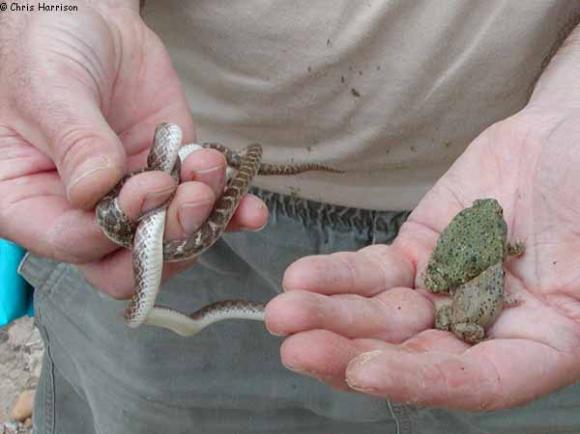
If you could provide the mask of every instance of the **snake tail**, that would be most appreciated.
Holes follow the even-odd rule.
[[[260,162],[257,174],[266,176],[271,175],[276,175],[285,176],[298,174],[311,171],[319,171],[333,173],[344,173],[344,171],[325,165],[317,163],[278,164]],[[208,148],[217,150],[223,154],[228,165],[238,170],[242,161],[242,155],[222,144],[214,142],[208,142],[201,145],[204,148]],[[249,146],[259,146],[261,145],[256,144],[255,144]]]
[[[244,300],[226,300],[210,304],[189,315],[183,314],[172,309],[161,306],[155,306],[151,311],[145,323],[145,324],[164,328],[168,329],[184,337],[195,335],[210,325],[223,320],[239,319],[246,320],[264,321],[264,305]]]

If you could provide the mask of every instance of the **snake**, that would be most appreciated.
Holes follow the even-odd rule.
[[[274,164],[262,162],[262,146],[256,143],[250,145],[242,152],[235,151],[222,144],[214,142],[182,144],[182,129],[175,123],[163,122],[156,127],[145,167],[124,176],[98,203],[95,210],[97,222],[104,234],[116,244],[132,250],[132,263],[135,282],[135,292],[129,301],[124,315],[127,325],[132,328],[147,325],[168,329],[182,336],[192,336],[215,322],[232,319],[264,321],[265,304],[242,299],[217,301],[201,308],[190,314],[185,314],[166,306],[155,305],[162,281],[163,263],[187,260],[197,257],[212,246],[223,235],[241,200],[248,191],[255,175],[291,175],[309,171],[322,171],[340,173],[341,171],[318,163]],[[162,205],[144,214],[136,220],[130,219],[119,206],[118,197],[123,185],[133,176],[146,171],[159,170],[170,174],[178,184],[181,165],[186,158],[198,149],[215,149],[225,157],[228,168],[228,180],[222,195],[218,199],[205,222],[192,234],[186,238],[164,241],[163,236],[165,228],[166,211],[171,198]]]

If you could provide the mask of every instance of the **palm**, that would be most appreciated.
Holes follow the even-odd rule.
[[[35,239],[46,239],[46,245],[25,246],[41,253],[66,259],[67,250],[71,260],[98,258],[103,255],[103,251],[79,240],[64,237],[73,222],[82,222],[86,234],[98,236],[91,213],[75,210],[68,203],[62,178],[68,166],[78,162],[65,159],[58,171],[54,163],[67,149],[50,148],[45,136],[55,135],[57,141],[66,142],[67,131],[55,131],[53,125],[43,125],[42,111],[65,111],[79,99],[79,95],[91,94],[114,132],[120,136],[126,153],[129,169],[142,165],[155,123],[168,118],[184,127],[190,139],[193,132],[188,110],[177,79],[166,53],[157,39],[141,22],[136,14],[127,14],[116,23],[121,37],[114,34],[112,25],[106,23],[97,12],[85,8],[73,17],[60,15],[41,21],[26,42],[35,49],[33,65],[26,65],[26,76],[21,78],[33,95],[10,95],[21,91],[16,86],[5,87],[0,101],[18,100],[16,107],[5,105],[1,107],[7,122],[0,126],[0,172],[2,176],[0,195],[7,205],[3,207],[6,235],[18,240],[31,238],[30,231],[36,229],[39,236]],[[42,134],[31,125],[10,121],[16,117],[30,115],[42,130]],[[97,108],[80,102],[72,111],[80,113],[79,118]],[[91,137],[82,137],[82,132],[75,131],[74,141],[85,141],[84,147],[91,147]],[[117,180],[111,179],[102,187],[103,193]],[[43,214],[43,224],[39,225],[36,218]],[[29,220],[29,224],[21,225],[22,220]],[[101,249],[111,249],[110,245],[104,245]],[[38,71],[48,72],[48,78]],[[40,35],[41,41],[32,40]],[[52,117],[45,122],[55,122]]]
[[[492,339],[470,350],[473,355],[480,353],[485,360],[518,381],[516,387],[523,387],[530,378],[545,379],[544,370],[561,369],[560,385],[574,380],[579,368],[572,370],[566,365],[574,364],[580,339],[580,324],[576,321],[580,306],[577,301],[580,294],[580,274],[574,263],[574,252],[580,251],[580,234],[574,228],[574,222],[580,214],[580,200],[570,194],[572,185],[577,185],[580,154],[573,146],[574,140],[570,135],[576,127],[570,123],[561,123],[542,137],[533,137],[526,134],[525,123],[534,121],[532,116],[526,119],[514,118],[487,131],[473,143],[468,151],[422,202],[401,232],[401,242],[408,238],[417,256],[419,269],[423,269],[438,235],[453,215],[479,197],[497,197],[503,205],[511,240],[523,240],[526,246],[525,255],[506,263],[506,290],[520,300],[519,306],[505,310],[491,330]],[[517,373],[523,363],[530,367],[524,376]],[[532,387],[540,392],[543,387],[542,379]],[[525,173],[534,173],[531,183]],[[519,397],[514,395],[512,404],[518,403]]]
[[[328,257],[307,259],[292,266],[286,277],[286,287],[324,293],[331,297],[317,301],[320,311],[334,311],[337,319],[320,321],[321,314],[296,313],[295,308],[312,312],[313,294],[292,290],[270,304],[270,328],[282,334],[296,333],[284,342],[282,357],[288,366],[321,378],[337,387],[352,387],[370,394],[424,404],[473,409],[507,407],[524,402],[575,380],[579,373],[580,325],[576,319],[580,309],[580,273],[574,263],[574,253],[580,250],[580,235],[573,225],[580,215],[580,200],[574,193],[579,181],[580,153],[575,147],[580,130],[574,123],[563,122],[541,135],[527,134],[538,116],[523,113],[484,132],[427,195],[409,218],[392,247],[372,246],[358,253],[341,253]],[[527,248],[523,257],[507,260],[506,290],[521,301],[516,307],[505,309],[488,333],[491,338],[471,348],[447,332],[433,330],[433,295],[424,290],[411,290],[422,287],[422,273],[439,234],[457,212],[482,197],[496,197],[503,206],[511,241],[522,240]],[[331,289],[324,276],[312,276],[312,264],[333,263],[349,263],[349,275]],[[369,364],[369,356],[355,357],[376,350],[383,352]],[[305,347],[316,348],[315,355],[305,356]],[[348,322],[339,314],[349,310]]]
[[[92,208],[126,172],[144,166],[155,126],[167,120],[182,126],[185,141],[194,140],[192,121],[186,100],[167,53],[159,39],[147,27],[132,6],[121,2],[95,2],[74,14],[40,15],[34,19],[20,14],[6,20],[11,26],[0,26],[0,47],[3,57],[0,77],[0,236],[12,239],[34,253],[67,262],[79,263],[85,278],[103,291],[120,298],[128,297],[134,291],[130,252],[119,248],[106,238],[97,226]],[[165,234],[166,238],[183,238],[188,236],[206,219],[225,184],[225,159],[216,151],[205,150],[192,154],[181,166],[181,183],[176,187],[171,176],[158,172],[146,172],[130,178],[119,194],[119,205],[129,217],[133,218],[172,199],[168,206]],[[259,200],[243,199],[233,219],[230,228],[260,228],[268,215]],[[191,261],[166,264],[163,275],[168,276],[191,265]]]

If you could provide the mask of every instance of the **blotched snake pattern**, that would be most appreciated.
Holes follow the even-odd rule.
[[[133,328],[144,324],[167,328],[183,336],[194,335],[212,323],[227,319],[264,320],[264,305],[244,300],[225,300],[208,305],[189,315],[183,314],[167,307],[156,306],[155,302],[159,291],[164,261],[179,261],[194,258],[213,245],[222,235],[243,197],[247,192],[255,175],[289,175],[315,170],[333,172],[339,171],[317,163],[274,165],[261,162],[262,148],[257,144],[250,145],[243,153],[239,154],[220,144],[214,143],[182,145],[182,133],[179,125],[164,123],[157,126],[145,169],[127,175],[96,206],[97,221],[106,235],[116,243],[133,250],[133,268],[135,279],[135,292],[126,309],[125,316],[128,325]],[[131,221],[118,205],[118,195],[125,182],[132,176],[145,170],[160,170],[171,174],[178,183],[181,164],[189,154],[200,148],[211,148],[220,151],[225,157],[229,167],[234,171],[222,195],[217,201],[208,219],[189,238],[167,241],[163,240],[167,203],[144,215],[136,221]]]

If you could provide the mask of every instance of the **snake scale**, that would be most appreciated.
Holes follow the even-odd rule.
[[[196,257],[209,248],[221,237],[244,195],[248,192],[253,178],[257,175],[291,175],[309,171],[341,172],[335,169],[315,163],[275,165],[261,162],[263,148],[258,144],[252,144],[242,153],[238,153],[218,143],[192,144],[182,145],[182,132],[178,124],[162,123],[156,128],[146,168],[126,175],[96,206],[97,221],[106,236],[119,245],[131,249],[133,253],[133,268],[135,279],[135,292],[126,309],[125,318],[128,326],[135,327],[145,324],[169,329],[183,336],[190,336],[196,334],[209,325],[218,321],[231,319],[264,320],[264,305],[244,300],[225,300],[210,304],[189,315],[181,313],[167,307],[155,305],[160,286],[164,261],[180,261]],[[132,176],[145,171],[160,170],[170,174],[178,183],[181,164],[191,153],[200,148],[216,149],[224,155],[230,170],[234,173],[229,179],[223,194],[217,201],[208,218],[197,231],[187,238],[167,241],[163,241],[167,203],[143,215],[136,221],[130,220],[118,205],[118,195],[125,182]]]

